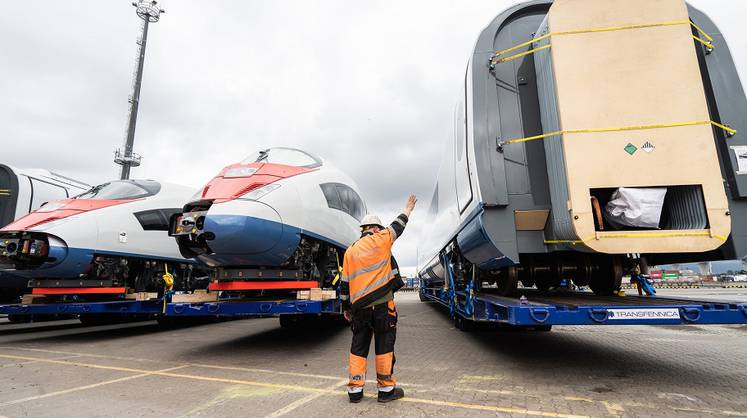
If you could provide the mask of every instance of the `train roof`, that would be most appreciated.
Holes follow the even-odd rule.
[[[72,178],[46,169],[38,168],[18,168],[5,164],[0,164],[0,170],[5,170],[16,176],[23,176],[37,179],[63,187],[67,189],[73,189],[86,190],[91,188],[92,186],[84,182]]]

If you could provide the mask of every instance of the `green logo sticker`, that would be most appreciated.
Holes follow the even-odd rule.
[[[638,148],[634,145],[632,143],[628,143],[624,148],[624,152],[625,150],[629,155],[633,155],[637,150]]]

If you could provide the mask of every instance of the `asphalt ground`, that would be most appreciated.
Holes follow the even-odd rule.
[[[376,403],[374,380],[367,382],[366,397],[361,404],[349,404],[344,390],[350,330],[343,326],[280,329],[277,318],[240,320],[175,329],[161,327],[154,321],[104,326],[84,326],[74,320],[21,324],[0,321],[0,415],[9,417],[114,416],[218,417],[339,416],[371,417],[418,416],[662,416],[685,417],[714,416],[747,416],[747,326],[633,326],[555,327],[551,332],[521,331],[484,331],[465,333],[454,328],[446,310],[433,303],[419,303],[416,292],[397,294],[399,315],[396,374],[407,394],[403,400],[387,404]],[[746,289],[684,289],[663,291],[659,294],[729,300],[747,300]],[[369,379],[376,378],[372,360],[369,364]]]

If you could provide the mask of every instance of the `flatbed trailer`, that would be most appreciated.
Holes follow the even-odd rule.
[[[279,299],[275,300],[241,300],[233,301],[229,300],[212,302],[188,303],[167,303],[165,312],[166,316],[181,317],[209,316],[228,317],[237,317],[295,315],[340,315],[342,312],[340,299],[334,299],[318,301],[286,299]]]
[[[151,319],[166,318],[236,318],[281,316],[281,325],[291,325],[291,318],[296,319],[314,317],[339,317],[342,313],[341,303],[339,299],[322,300],[318,301],[287,299],[259,300],[223,300],[212,302],[170,302],[164,303],[162,298],[144,301],[126,300],[118,301],[65,302],[42,304],[14,304],[0,305],[0,314],[5,314],[11,317],[22,317],[77,316],[89,319],[98,318],[102,319],[131,318]]]
[[[458,328],[466,330],[479,323],[489,323],[520,327],[531,327],[548,330],[552,325],[693,325],[716,324],[747,324],[747,302],[727,302],[651,296],[600,296],[584,291],[540,292],[534,289],[519,289],[518,297],[503,297],[484,292],[449,291],[445,288],[426,288],[421,281],[420,295],[421,301],[434,301],[448,308]]]

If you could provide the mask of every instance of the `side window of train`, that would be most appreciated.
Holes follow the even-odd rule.
[[[143,230],[150,231],[168,231],[170,218],[173,214],[181,212],[181,208],[164,208],[160,209],[156,209],[143,211],[133,213],[143,228]]]
[[[358,221],[362,220],[366,210],[361,198],[359,196],[352,188],[342,184],[338,184],[337,186],[343,206],[343,210],[349,214]]]
[[[30,205],[30,210],[34,210],[39,208],[45,203],[50,201],[63,199],[67,198],[67,191],[65,188],[33,178],[28,177],[31,185],[32,197]]]
[[[343,208],[339,194],[336,185],[333,183],[326,183],[320,185],[329,207],[335,209],[342,210]]]
[[[325,183],[320,185],[330,208],[337,209],[347,213],[355,219],[360,221],[365,214],[366,210],[364,203],[357,193],[351,187],[338,183]]]

